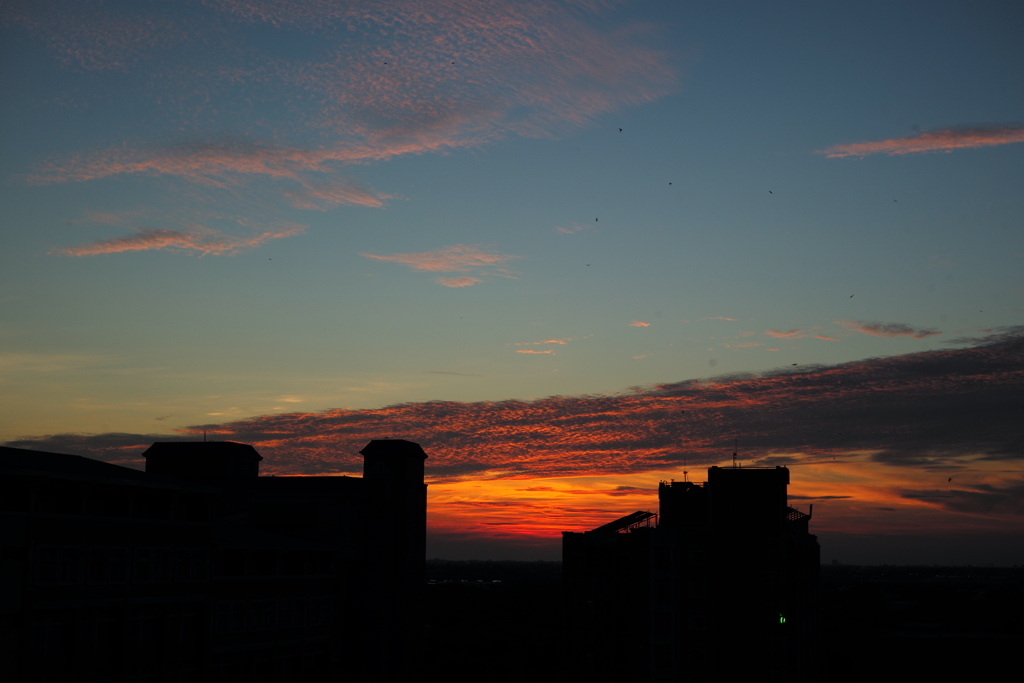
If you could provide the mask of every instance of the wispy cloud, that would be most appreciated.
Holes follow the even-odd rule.
[[[188,38],[180,25],[163,16],[139,17],[138,13],[124,14],[107,3],[90,2],[86,0],[69,3],[59,3],[46,0],[37,0],[33,2],[4,4],[4,24],[24,27],[44,42],[54,58],[65,65],[91,71],[124,71],[149,55],[160,52],[173,44]]]
[[[511,344],[519,346],[526,345],[541,345],[550,344],[565,345],[569,342],[574,340],[571,338],[566,338],[562,339],[552,339],[535,342],[515,342]]]
[[[552,350],[536,350],[522,349],[518,349],[515,353],[526,354],[546,354],[555,355],[555,352]]]
[[[565,234],[573,234],[580,231],[584,230],[588,226],[581,225],[574,222],[567,227],[559,226],[555,227],[557,231]]]
[[[209,0],[188,19],[149,7],[121,16],[102,3],[80,8],[28,2],[10,13],[11,22],[45,41],[59,61],[85,68],[130,70],[152,55],[161,58],[146,67],[152,84],[141,90],[164,115],[177,116],[175,128],[197,130],[190,139],[173,142],[133,143],[52,159],[38,166],[28,179],[36,183],[82,182],[122,175],[175,177],[212,187],[230,187],[260,179],[271,180],[284,200],[299,208],[321,209],[344,205],[380,206],[387,197],[337,175],[343,166],[478,146],[512,135],[531,137],[561,135],[586,126],[610,112],[655,101],[679,88],[679,78],[667,52],[655,48],[656,29],[648,24],[613,25],[604,20],[612,8],[604,3],[563,4],[537,0],[510,3],[493,0],[453,0],[425,6],[415,1],[390,1],[371,10],[358,4],[294,0],[267,3],[244,0]],[[315,34],[306,59],[276,48],[289,42],[266,40],[267,32]],[[209,132],[228,129],[244,132],[240,137],[226,138]],[[198,68],[194,45],[203,51],[202,66]],[[275,110],[249,103],[275,102]]]
[[[629,326],[638,327],[650,327],[650,324],[642,321],[634,320],[629,325]]]
[[[950,152],[956,149],[966,149],[1024,142],[1024,126],[1012,124],[1008,125],[991,125],[969,126],[935,130],[908,137],[891,139],[880,141],[837,145],[818,152],[830,158],[855,157],[862,157],[873,154],[900,155],[931,152]]]
[[[702,320],[700,321],[707,320],[713,320],[732,321],[736,321],[737,319],[721,316],[714,316],[712,317],[705,317],[698,320]]]
[[[140,230],[136,234],[99,241],[84,246],[60,248],[56,252],[71,256],[88,256],[135,251],[160,250],[168,249],[197,253],[201,255],[217,255],[237,252],[249,248],[257,247],[269,240],[283,238],[301,234],[305,231],[305,226],[294,225],[246,237],[229,236],[210,230],[185,232],[167,229],[152,229]]]
[[[433,272],[475,272],[479,275],[497,275],[505,277],[512,277],[512,271],[502,266],[508,262],[521,257],[512,255],[496,253],[483,246],[471,245],[453,245],[432,251],[383,255],[379,254],[361,253],[363,257],[373,260],[396,263],[407,266],[414,270]],[[435,278],[437,283],[447,287],[468,287],[483,281],[480,277],[466,276]]]
[[[942,334],[941,331],[928,328],[918,328],[905,323],[889,323],[854,321],[837,321],[837,323],[855,331],[874,336],[889,338],[903,336],[919,339]]]
[[[483,281],[479,278],[468,276],[462,276],[458,277],[440,277],[435,279],[435,282],[446,287],[457,288],[471,286]]]
[[[822,340],[837,341],[841,341],[837,338],[823,335],[814,335],[815,340],[816,339]]]
[[[800,338],[806,336],[803,329],[794,329],[786,331],[771,329],[764,331],[765,335],[776,338]]]
[[[442,272],[464,272],[476,268],[483,268],[500,265],[521,257],[486,251],[486,247],[471,245],[454,245],[430,251],[384,255],[361,253],[361,256],[375,260],[398,263],[406,265],[415,270]]]
[[[365,189],[350,179],[338,176],[335,164],[383,159],[394,155],[386,150],[372,150],[366,147],[341,150],[324,148],[310,149],[294,146],[264,143],[251,139],[234,137],[191,141],[140,148],[119,147],[100,152],[53,159],[38,165],[25,179],[31,184],[40,185],[90,181],[121,175],[170,176],[208,187],[227,189],[255,179],[266,179],[285,182],[279,190],[288,203],[297,208],[322,210],[342,205],[381,207],[388,196]]]

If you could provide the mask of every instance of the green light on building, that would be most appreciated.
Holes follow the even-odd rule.
[[[780,612],[779,619],[779,623],[782,624],[786,623],[786,619]]]

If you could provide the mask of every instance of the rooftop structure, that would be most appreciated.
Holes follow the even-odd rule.
[[[786,492],[790,474],[787,468],[709,468],[706,482],[673,481],[659,483],[660,514],[638,511],[587,532],[563,532],[563,564],[573,667],[581,681],[732,681],[750,679],[796,683],[811,680],[816,649],[816,593],[820,554],[816,537],[808,533],[809,515],[789,507]],[[628,650],[618,644],[630,642]]]

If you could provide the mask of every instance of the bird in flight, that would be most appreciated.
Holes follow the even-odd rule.
[[[595,222],[598,222],[598,218],[595,218]]]
[[[624,130],[621,128],[619,128],[619,132],[621,132]]]
[[[948,480],[948,482],[951,482],[951,476]]]
[[[853,298],[854,296],[855,295],[850,295],[850,298]]]
[[[768,192],[771,194],[773,194],[773,192],[771,191]]]

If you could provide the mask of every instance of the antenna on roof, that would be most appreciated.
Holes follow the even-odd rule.
[[[736,439],[734,443],[733,464],[733,468],[737,468],[737,463],[738,439]]]
[[[684,482],[688,482],[687,474],[688,476],[688,472],[685,468],[687,467],[687,461],[688,460],[684,459]]]

